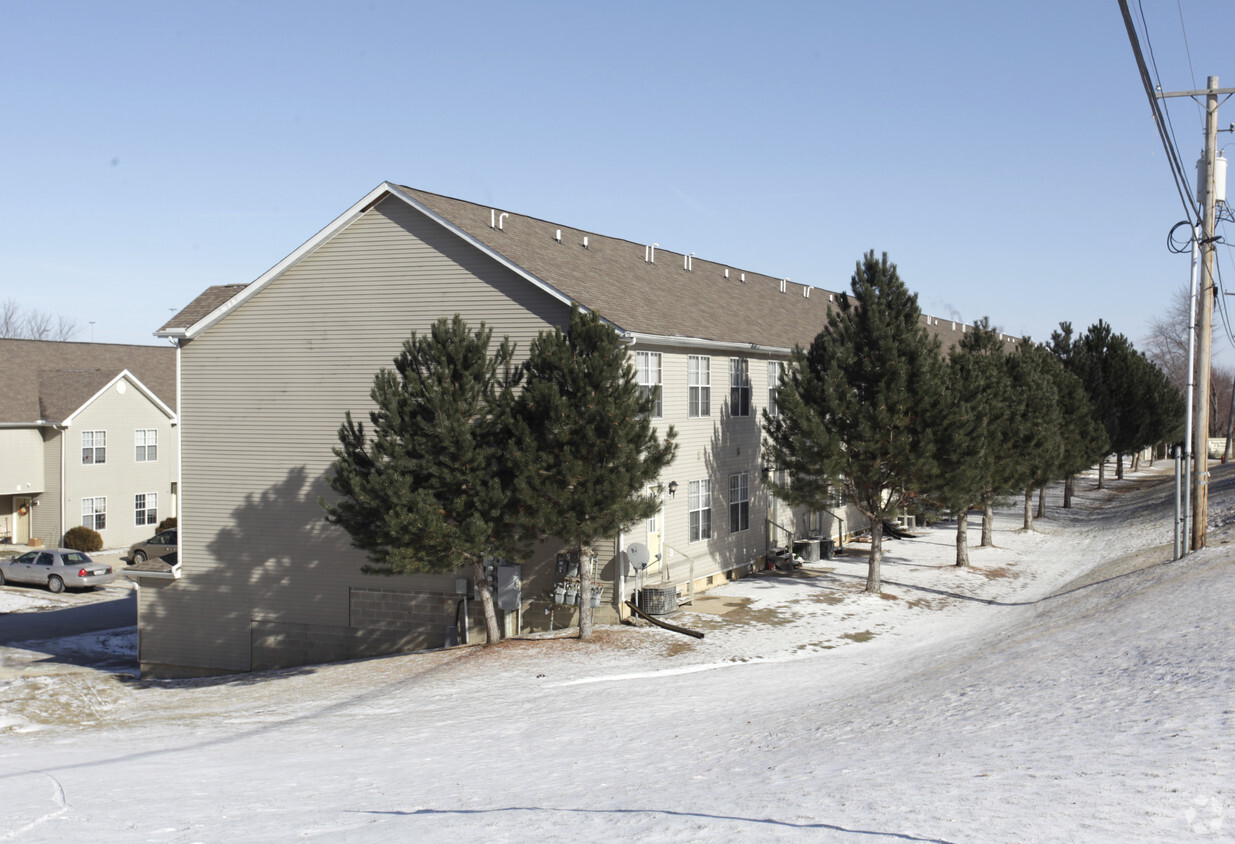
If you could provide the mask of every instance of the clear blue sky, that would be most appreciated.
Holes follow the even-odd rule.
[[[887,251],[927,313],[970,321],[987,314],[1005,331],[1044,340],[1062,319],[1082,328],[1102,317],[1139,344],[1149,321],[1188,276],[1188,259],[1165,250],[1167,230],[1183,216],[1115,1],[976,2],[421,3],[419,2],[9,3],[0,26],[0,72],[4,102],[0,299],[75,319],[100,342],[155,343],[152,332],[208,285],[252,281],[384,179],[836,290],[844,289],[865,250]],[[1209,74],[1235,87],[1235,3],[1143,0],[1150,41],[1165,90],[1202,89]],[[1179,146],[1190,169],[1203,144],[1201,109],[1186,98],[1169,104]],[[1218,255],[1235,290],[1235,266],[1225,245]],[[1223,126],[1235,121],[1234,99],[1219,112]]]

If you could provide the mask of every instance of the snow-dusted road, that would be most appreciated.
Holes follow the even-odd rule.
[[[1160,469],[1094,492],[1088,482],[1075,512],[1056,511],[1031,534],[1017,533],[1018,507],[1002,513],[994,549],[973,549],[974,571],[951,568],[953,524],[887,548],[884,598],[861,594],[865,565],[856,555],[798,577],[753,577],[715,590],[736,606],[728,614],[684,613],[676,621],[708,632],[702,642],[655,629],[608,629],[595,641],[525,642],[199,682],[140,683],[97,672],[41,669],[39,645],[3,655],[10,675],[0,677],[0,837],[24,841],[417,840],[531,841],[628,840],[667,842],[732,840],[915,841],[1186,841],[1200,838],[1235,839],[1235,671],[1232,667],[1234,570],[1221,526],[1205,551],[1170,564],[1168,492]],[[1219,525],[1235,510],[1223,467],[1216,476],[1210,510]],[[113,648],[133,647],[123,631],[109,640]]]

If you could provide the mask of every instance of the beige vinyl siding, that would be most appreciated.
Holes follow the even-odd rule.
[[[45,480],[43,458],[43,436],[38,428],[23,429],[0,429],[0,489],[6,494],[15,492],[22,495],[39,493],[45,491]]]
[[[664,558],[672,581],[679,583],[714,575],[758,559],[765,551],[766,498],[760,471],[761,412],[766,403],[766,356],[743,356],[749,363],[751,386],[751,415],[736,418],[729,413],[731,352],[639,345],[637,350],[662,352],[663,417],[654,422],[661,436],[673,424],[679,445],[676,460],[662,473],[664,523],[661,527]],[[691,355],[710,356],[711,416],[689,418],[688,361]],[[711,537],[705,541],[689,542],[689,482],[704,479],[711,479]],[[729,533],[729,475],[739,472],[747,472],[749,495],[749,528],[743,532]],[[646,541],[646,523],[641,521],[629,530],[625,541]],[[676,495],[670,499],[666,490],[671,481],[677,481]]]
[[[64,531],[82,523],[82,498],[106,497],[106,526],[101,532],[105,548],[122,548],[153,535],[155,525],[137,525],[135,521],[134,498],[136,494],[154,493],[158,496],[160,520],[171,501],[171,485],[175,478],[176,466],[172,420],[128,379],[124,378],[111,386],[74,417],[73,424],[60,435],[64,438]],[[106,461],[101,464],[82,464],[82,431],[106,431]],[[137,429],[157,431],[158,445],[157,460],[150,462],[137,462],[134,435]]]
[[[664,518],[660,526],[664,558],[671,582],[705,581],[721,573],[758,561],[765,555],[768,542],[769,491],[762,476],[762,413],[768,402],[767,360],[779,359],[753,350],[748,356],[723,351],[640,344],[637,350],[662,352],[662,375],[663,417],[654,421],[661,434],[672,424],[676,429],[679,448],[675,461],[662,474]],[[690,356],[711,356],[711,416],[689,418],[688,361]],[[711,537],[706,540],[689,542],[689,482],[704,479],[711,480]],[[747,360],[751,391],[750,416],[730,416],[730,360],[736,356]],[[747,474],[749,526],[745,531],[730,533],[729,476],[743,472]],[[807,512],[801,508],[783,508],[781,521],[799,539],[807,534]],[[832,507],[847,535],[868,526],[853,507]],[[647,540],[646,523],[641,521],[627,532],[626,543]],[[826,517],[825,526],[835,537],[842,528],[835,517]],[[666,491],[671,480],[678,483],[676,495],[671,499]],[[649,571],[657,578],[662,574],[655,562]]]
[[[367,422],[373,375],[391,363],[412,331],[426,332],[436,318],[460,313],[473,327],[483,321],[494,330],[494,342],[509,334],[523,356],[538,331],[568,322],[568,308],[400,202],[387,201],[370,210],[182,349],[183,486],[180,499],[182,580],[142,593],[142,665],[190,666],[202,671],[247,671],[251,666],[251,625],[260,622],[344,627],[349,625],[349,592],[352,587],[418,588],[454,592],[453,577],[375,577],[361,574],[364,555],[350,547],[347,535],[325,523],[318,499],[331,494],[325,479],[345,411]]]
[[[40,440],[43,478],[45,478],[45,492],[38,498],[39,504],[33,511],[32,531],[34,536],[44,540],[45,544],[57,544],[62,534],[62,508],[63,504],[61,480],[61,444],[65,433],[49,428],[43,430]]]

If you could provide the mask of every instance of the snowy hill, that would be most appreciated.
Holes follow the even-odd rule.
[[[972,549],[973,570],[952,568],[954,523],[887,546],[884,597],[863,595],[863,548],[811,571],[753,577],[721,587],[673,620],[708,634],[700,641],[652,628],[604,630],[595,641],[522,642],[206,681],[149,683],[37,661],[65,646],[31,643],[6,653],[0,681],[0,827],[13,840],[182,841],[219,840],[474,841],[778,841],[1166,841],[1235,837],[1235,690],[1232,557],[1223,525],[1235,520],[1232,473],[1218,468],[1212,488],[1210,549],[1170,564],[1170,479],[1162,465],[1099,492],[1087,481],[1073,511],[1052,510],[1032,534],[1017,532],[1019,508],[1001,513],[993,549]],[[133,647],[122,630],[107,641]]]

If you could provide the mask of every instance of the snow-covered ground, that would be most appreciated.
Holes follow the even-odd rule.
[[[702,641],[654,628],[605,628],[594,641],[527,641],[203,681],[151,682],[72,666],[68,652],[131,657],[136,642],[130,629],[77,642],[29,643],[0,656],[0,838],[28,841],[429,841],[726,840],[927,841],[1186,841],[1198,838],[1235,839],[1235,582],[1226,524],[1235,522],[1235,475],[1218,468],[1212,488],[1210,548],[1171,564],[1169,471],[1161,464],[1097,492],[1088,478],[1072,512],[1053,509],[1032,533],[1019,533],[1019,506],[1000,512],[993,549],[972,548],[972,571],[952,568],[954,523],[923,531],[919,539],[887,543],[884,596],[864,595],[865,562],[856,553],[793,575],[763,575],[721,586],[673,621],[706,632]]]

